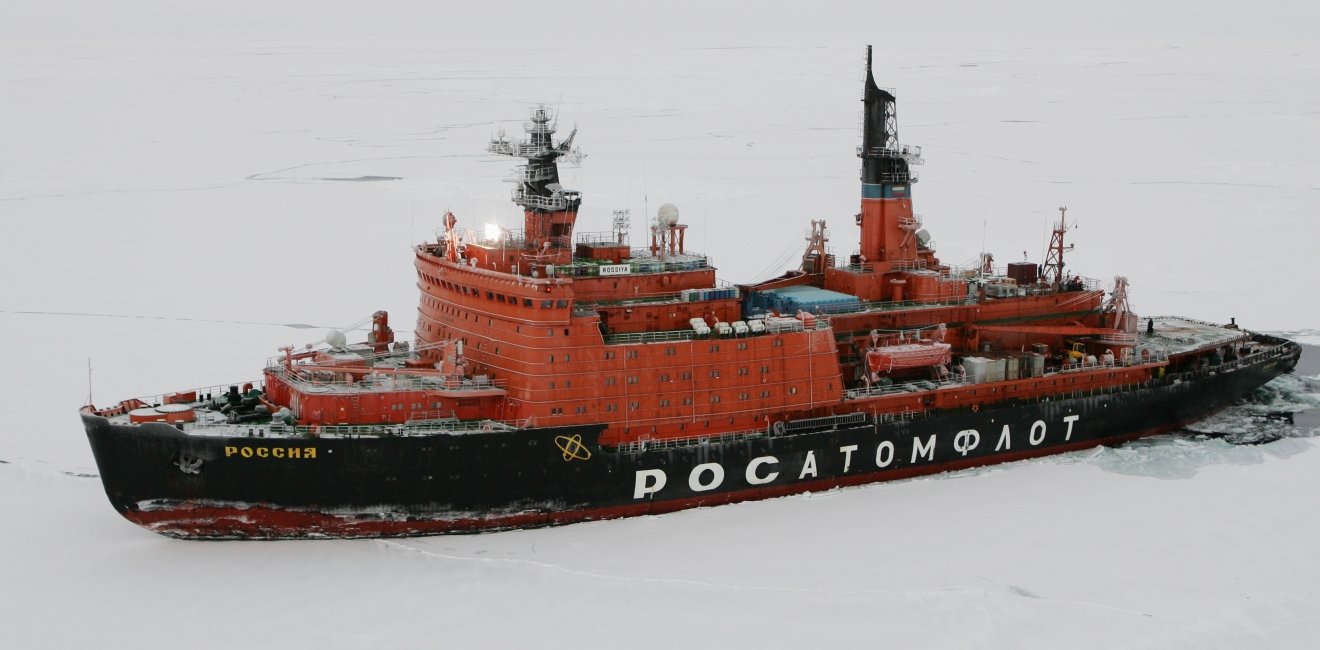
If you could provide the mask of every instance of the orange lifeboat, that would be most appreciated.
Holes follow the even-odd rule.
[[[929,341],[923,341],[918,343],[910,343],[877,347],[869,349],[866,354],[867,369],[872,373],[887,373],[897,370],[941,365],[949,363],[951,344]]]

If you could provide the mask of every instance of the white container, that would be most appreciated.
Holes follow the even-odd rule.
[[[978,357],[965,357],[962,361],[962,365],[966,371],[968,382],[976,384],[983,383],[989,381],[990,369],[991,362],[987,359]]]

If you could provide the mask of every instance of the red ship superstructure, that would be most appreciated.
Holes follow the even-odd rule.
[[[561,185],[557,161],[578,155],[571,136],[557,143],[555,117],[544,107],[533,108],[520,141],[497,135],[487,151],[526,160],[515,172],[512,201],[523,208],[523,229],[474,232],[446,213],[441,236],[414,249],[420,299],[414,345],[396,341],[385,312],[375,313],[368,342],[352,346],[334,332],[323,349],[284,349],[251,384],[180,392],[82,412],[109,499],[126,518],[168,535],[209,538],[408,535],[520,527],[650,513],[894,479],[1080,449],[1170,431],[1229,405],[1296,364],[1301,349],[1284,339],[1175,317],[1139,318],[1129,309],[1127,280],[1117,276],[1109,292],[1065,267],[1069,226],[1063,209],[1043,261],[996,266],[988,253],[971,269],[943,264],[911,201],[922,150],[899,142],[894,95],[875,85],[868,47],[864,89],[858,250],[842,260],[831,253],[825,221],[814,221],[799,268],[764,283],[733,285],[719,281],[709,258],[686,248],[687,228],[671,203],[651,217],[647,246],[632,248],[628,212],[614,211],[610,232],[575,232],[582,195]]]
[[[863,128],[859,250],[841,265],[827,252],[824,222],[817,222],[800,270],[758,285],[720,286],[706,256],[684,249],[685,230],[673,205],[662,206],[652,223],[650,247],[631,250],[624,228],[604,233],[574,233],[581,194],[560,187],[556,159],[569,153],[576,132],[561,144],[553,142],[554,118],[544,106],[533,109],[523,141],[494,138],[488,151],[528,160],[515,172],[513,201],[524,208],[524,229],[483,235],[458,229],[451,213],[440,241],[417,248],[416,259],[422,293],[416,337],[423,360],[441,362],[431,348],[447,340],[460,341],[469,375],[498,383],[508,394],[485,416],[514,424],[606,424],[602,444],[693,437],[764,428],[768,423],[844,413],[911,409],[875,384],[897,378],[947,379],[950,348],[1028,355],[1039,349],[1059,350],[1070,337],[1082,342],[1087,356],[1131,359],[1136,318],[1105,319],[1102,292],[1093,281],[1042,282],[1036,264],[1012,265],[1004,276],[987,267],[968,274],[941,264],[911,202],[921,150],[898,142],[895,96],[875,86],[868,59]],[[934,396],[938,406],[970,405],[981,396],[971,387]],[[1085,382],[1132,381],[1129,370],[1115,370]],[[929,338],[935,328],[945,323],[938,342]]]

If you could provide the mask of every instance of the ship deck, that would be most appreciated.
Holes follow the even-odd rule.
[[[1134,351],[1138,358],[1145,349],[1152,357],[1159,353],[1174,357],[1225,346],[1235,342],[1250,339],[1250,333],[1231,327],[1175,316],[1157,316],[1149,319],[1154,323],[1154,334],[1148,334],[1144,326],[1140,326]]]
[[[151,423],[173,426],[185,435],[228,438],[243,437],[286,439],[329,438],[351,438],[393,436],[410,437],[442,435],[464,435],[516,430],[516,426],[493,420],[462,421],[456,418],[440,418],[410,421],[402,424],[336,425],[321,426],[287,425],[270,421],[244,422],[229,422],[227,414],[213,408],[206,402],[190,402],[183,405],[193,408],[197,419],[192,422]],[[106,417],[113,425],[132,425],[129,415],[125,414]]]
[[[398,436],[464,435],[517,430],[528,423],[507,422],[490,419],[468,420],[442,416],[437,412],[419,412],[419,418],[400,423],[305,426],[266,421],[235,422],[219,409],[220,401],[210,399],[224,394],[224,385],[192,390],[198,399],[182,403],[168,395],[142,398],[129,407],[157,408],[163,412],[183,406],[193,409],[196,420],[189,422],[162,421],[162,426],[173,426],[186,435],[224,437],[264,437],[294,439],[314,437],[343,438]],[[1250,340],[1251,333],[1231,327],[1179,317],[1163,316],[1153,318],[1154,332],[1149,334],[1141,327],[1132,359],[1106,367],[1127,367],[1164,365],[1177,356],[1202,354],[1221,347]],[[846,390],[843,396],[844,403],[863,401],[900,394],[938,393],[970,387],[975,383],[955,378],[940,380],[925,379]],[[318,386],[321,390],[364,393],[383,390],[400,390],[423,387],[415,377],[382,378],[371,381],[358,381],[351,384],[327,384]],[[446,385],[427,378],[423,382],[426,388],[468,392],[501,391],[498,387],[468,379],[457,385]],[[1094,371],[1096,366],[1051,367],[1043,374],[1047,377]],[[113,424],[133,425],[128,407],[121,412],[105,415]],[[1260,351],[1248,346],[1241,351],[1245,356]],[[249,382],[264,390],[264,382]],[[760,435],[754,430],[740,434]]]

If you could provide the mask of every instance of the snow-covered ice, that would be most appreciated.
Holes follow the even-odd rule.
[[[1245,12],[1198,3],[1113,2],[1090,10],[1024,0],[987,4],[811,3],[768,3],[759,11],[680,1],[649,9],[586,0],[493,7],[418,3],[234,2],[211,6],[132,0],[114,3],[10,3],[0,8],[0,292],[0,509],[3,513],[0,626],[7,647],[278,648],[443,647],[828,647],[847,644],[949,648],[1309,648],[1320,635],[1319,491],[1320,311],[1309,276],[1320,193],[1320,49],[1310,33],[1318,13],[1311,5],[1259,2]],[[107,504],[75,412],[86,396],[89,357],[97,402],[253,377],[266,357],[385,307],[401,332],[410,329],[416,294],[408,245],[430,236],[447,207],[468,227],[517,221],[504,184],[510,165],[481,152],[497,128],[516,133],[529,102],[549,103],[589,156],[563,183],[584,193],[581,230],[608,230],[611,209],[632,208],[636,243],[647,211],[671,201],[681,208],[691,248],[709,254],[729,282],[778,271],[801,251],[808,220],[827,218],[837,254],[853,249],[861,53],[866,42],[877,46],[877,78],[898,95],[900,137],[925,149],[915,199],[943,259],[958,265],[989,249],[1000,263],[1039,257],[1059,205],[1078,223],[1069,265],[1096,278],[1127,274],[1138,313],[1170,313],[1284,333],[1309,344],[1299,371],[1180,435],[970,472],[656,517],[488,535],[381,541],[180,543],[122,521]]]

